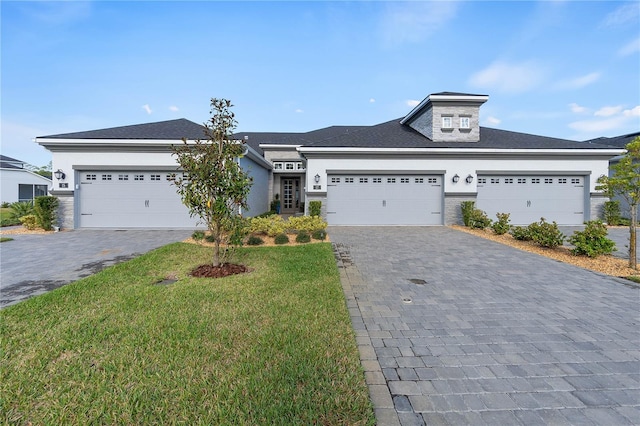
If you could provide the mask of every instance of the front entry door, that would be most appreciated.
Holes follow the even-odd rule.
[[[282,195],[282,206],[281,213],[289,214],[298,212],[300,209],[300,180],[299,176],[294,178],[281,178],[282,183],[282,187],[281,191]]]

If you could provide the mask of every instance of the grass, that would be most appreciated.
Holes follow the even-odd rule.
[[[0,335],[2,342],[0,381],[0,423],[33,424],[353,424],[374,424],[374,418],[330,243],[291,247],[263,247],[242,249],[243,263],[254,269],[251,273],[215,280],[188,277],[188,271],[210,259],[210,249],[177,242],[95,275],[0,311]],[[179,280],[170,286],[155,284],[168,276]]]
[[[12,216],[13,212],[11,208],[0,208],[0,226],[7,226],[18,225],[21,223],[17,220],[12,218]]]
[[[6,237],[0,237],[0,243],[3,242],[12,241],[13,239],[14,238]]]

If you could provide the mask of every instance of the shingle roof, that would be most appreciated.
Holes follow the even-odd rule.
[[[24,162],[7,156],[1,155],[0,156],[0,168],[9,169],[24,169]]]
[[[179,119],[157,122],[116,127],[96,130],[43,136],[40,138],[59,139],[136,139],[179,140],[185,137],[188,139],[196,139],[204,137],[203,126],[183,118]]]
[[[613,146],[619,148],[623,148],[629,143],[636,138],[640,136],[640,132],[637,132],[628,134],[614,137],[601,137],[585,141],[586,142],[592,144],[597,144]]]

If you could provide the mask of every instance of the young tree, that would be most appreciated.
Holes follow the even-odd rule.
[[[638,137],[624,147],[627,151],[617,164],[610,167],[613,172],[612,176],[602,176],[598,179],[596,189],[604,191],[611,198],[617,195],[622,197],[628,203],[628,210],[630,217],[629,258],[629,266],[634,269],[637,269],[637,259],[636,246],[637,236],[636,232],[637,222],[637,212],[640,201],[640,137]]]
[[[234,113],[229,110],[232,106],[230,100],[211,98],[211,117],[204,125],[204,138],[190,142],[184,137],[182,145],[173,147],[173,152],[183,172],[183,176],[177,176],[174,182],[183,202],[189,209],[191,216],[199,216],[207,226],[214,240],[213,267],[223,265],[227,259],[221,251],[221,246],[234,243],[233,238],[237,233],[240,219],[239,208],[247,208],[247,198],[252,181],[248,174],[240,167],[239,160],[244,150],[244,142],[232,140],[232,134],[237,124]]]

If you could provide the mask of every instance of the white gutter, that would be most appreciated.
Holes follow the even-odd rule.
[[[342,148],[330,147],[305,147],[303,146],[297,149],[299,153],[308,154],[397,154],[401,153],[408,154],[509,154],[548,154],[561,155],[572,154],[605,155],[620,155],[626,151],[623,149],[519,149],[463,148],[362,148],[346,147]]]
[[[296,149],[301,147],[304,145],[296,144],[285,144],[259,144],[259,147],[263,149],[280,149],[278,150],[287,149]]]

